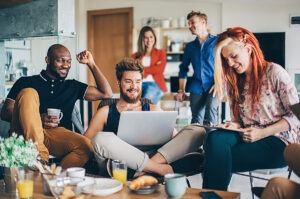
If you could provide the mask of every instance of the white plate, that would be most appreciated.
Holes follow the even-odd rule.
[[[99,179],[95,179],[95,183],[92,185],[87,186],[83,187],[83,192],[88,194],[92,194],[98,196],[103,196],[107,195],[112,194],[119,191],[123,188],[123,184],[117,180],[104,178],[97,178]]]
[[[67,185],[71,185],[74,186],[74,190],[76,194],[78,194],[82,193],[82,191],[83,187],[91,185],[95,183],[95,179],[92,177],[77,178],[69,177],[58,177],[60,178],[60,182],[59,186],[64,187]],[[53,187],[57,185],[57,179],[52,179],[54,180],[49,180],[49,185]]]
[[[85,177],[83,182],[79,182],[75,188],[76,195],[77,194],[79,194],[83,192],[83,188],[87,186],[93,185],[95,182],[95,178],[91,177]]]
[[[83,182],[78,183],[77,186],[79,187],[83,187],[91,185],[95,183],[95,178],[91,177],[85,177]]]
[[[85,182],[85,178],[65,177],[58,177],[55,179],[49,180],[49,185],[52,186],[61,186],[70,185],[77,186],[77,185]],[[56,181],[59,180],[59,182]]]

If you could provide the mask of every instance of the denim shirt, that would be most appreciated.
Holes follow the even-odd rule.
[[[194,72],[189,86],[188,91],[192,93],[201,94],[208,91],[214,83],[214,53],[216,42],[217,36],[209,35],[209,36],[202,45],[197,38],[188,43],[185,48],[182,62],[179,66],[179,78],[187,79],[187,74],[189,71],[189,64],[192,63],[193,70]]]

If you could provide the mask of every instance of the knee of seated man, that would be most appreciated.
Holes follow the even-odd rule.
[[[277,187],[280,186],[278,187],[284,186],[286,182],[289,182],[289,179],[282,177],[275,177],[271,179],[270,179],[267,186]]]
[[[89,139],[85,137],[82,136],[83,139],[82,139],[80,144],[79,145],[78,149],[83,153],[84,153],[88,156],[91,156],[93,153],[93,148]]]
[[[201,136],[206,134],[206,132],[205,128],[199,126],[193,125],[188,125],[184,127],[183,126],[182,132],[186,132],[193,133],[198,136],[198,135],[202,135]]]
[[[289,165],[292,163],[290,162],[294,162],[296,161],[295,157],[300,151],[300,144],[291,144],[287,146],[284,151],[284,156],[287,163]]]
[[[198,126],[193,126],[193,131],[198,134],[205,135],[206,133],[206,132],[205,128]]]
[[[115,146],[114,141],[115,134],[111,132],[100,132],[102,133],[97,133],[92,140],[92,145],[94,149],[94,153],[95,151],[98,155],[105,156],[104,154],[107,152],[110,147],[114,147]]]
[[[22,89],[19,93],[17,97],[18,98],[22,96],[26,96],[24,95],[31,97],[37,97],[38,95],[38,93],[35,89],[31,88],[26,88]]]
[[[186,126],[180,131],[179,132],[176,136],[178,136],[182,138],[184,140],[190,142],[191,145],[196,144],[200,146],[203,144],[205,137],[205,133],[206,135],[205,129],[201,127],[197,127],[192,125],[187,125],[189,126]]]
[[[92,145],[108,146],[113,144],[113,140],[116,135],[114,133],[110,132],[100,132],[102,133],[98,133],[93,137],[92,141]]]

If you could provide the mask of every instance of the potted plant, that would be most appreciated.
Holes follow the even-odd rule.
[[[0,166],[3,167],[4,175],[4,180],[6,185],[5,188],[6,192],[16,192],[16,185],[15,178],[19,171],[24,171],[24,166],[35,166],[37,161],[38,153],[36,148],[36,144],[31,141],[33,140],[25,140],[23,136],[18,136],[14,132],[11,137],[5,138],[0,137]]]

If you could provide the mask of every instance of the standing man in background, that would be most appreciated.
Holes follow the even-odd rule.
[[[204,120],[208,121],[212,124],[218,124],[218,102],[217,98],[213,96],[214,86],[214,51],[217,37],[208,33],[207,26],[207,18],[206,14],[200,12],[196,12],[192,11],[187,16],[189,28],[192,34],[197,36],[195,40],[188,43],[185,48],[182,62],[179,67],[179,88],[177,96],[177,100],[181,102],[185,99],[185,88],[187,76],[189,71],[189,66],[191,62],[194,72],[188,90],[190,93],[190,105],[192,113],[192,119],[191,123],[198,123],[203,124]]]

